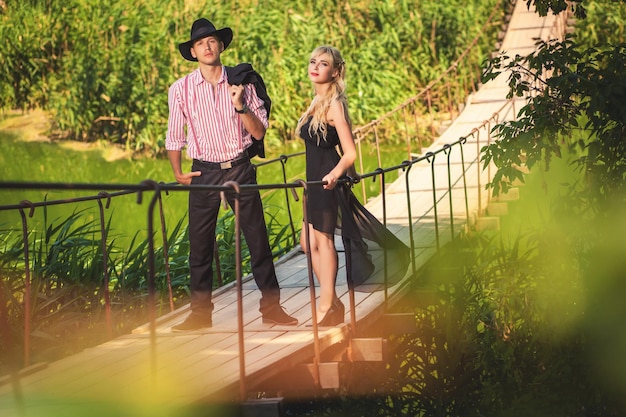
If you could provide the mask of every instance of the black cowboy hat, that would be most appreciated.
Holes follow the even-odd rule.
[[[204,18],[200,18],[194,22],[191,29],[190,40],[179,44],[179,50],[184,58],[190,61],[197,61],[197,59],[192,56],[190,50],[194,41],[210,36],[217,36],[224,45],[225,50],[231,42],[233,37],[233,31],[228,27],[217,30],[213,24],[208,20]]]

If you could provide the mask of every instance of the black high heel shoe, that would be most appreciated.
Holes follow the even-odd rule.
[[[337,298],[336,298],[322,320],[318,322],[318,326],[335,326],[343,322],[345,313],[345,307],[341,301]]]

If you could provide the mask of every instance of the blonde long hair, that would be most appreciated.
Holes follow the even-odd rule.
[[[327,136],[327,114],[331,104],[334,100],[338,100],[342,105],[346,119],[350,127],[352,127],[348,112],[347,97],[345,93],[346,87],[345,79],[346,71],[345,61],[343,59],[339,50],[331,46],[322,45],[316,48],[310,55],[310,59],[315,58],[324,53],[328,54],[331,60],[330,64],[332,68],[338,70],[338,75],[332,80],[331,85],[326,94],[322,97],[315,96],[307,110],[300,118],[295,132],[299,134],[304,123],[311,117],[311,122],[308,129],[310,135],[313,136],[313,132],[321,131],[322,139],[326,140]]]

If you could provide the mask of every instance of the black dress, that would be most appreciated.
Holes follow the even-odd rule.
[[[388,271],[388,283],[392,284],[403,277],[409,264],[409,248],[393,234],[360,203],[347,184],[341,183],[332,190],[326,190],[320,185],[308,185],[307,190],[307,219],[316,231],[334,234],[340,231],[347,257],[347,270],[353,284],[357,286],[364,284],[381,284],[381,280],[368,279],[380,265],[376,265],[368,252],[369,248],[364,238],[371,241],[388,252],[393,259],[388,265],[393,265],[394,271]],[[301,127],[300,136],[305,140],[306,152],[306,177],[308,182],[319,181],[335,167],[341,157],[337,151],[337,147],[340,143],[336,128],[326,124],[327,133],[325,141],[319,132],[309,132],[310,119]]]

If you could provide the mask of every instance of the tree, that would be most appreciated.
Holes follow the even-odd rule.
[[[482,160],[486,165],[493,161],[498,170],[490,185],[496,194],[507,190],[514,179],[524,180],[521,165],[531,168],[539,162],[548,170],[551,160],[566,151],[577,155],[576,161],[582,172],[585,184],[581,191],[590,207],[598,208],[597,203],[622,195],[626,170],[626,109],[623,105],[626,87],[626,44],[600,44],[587,48],[580,48],[573,35],[569,35],[562,41],[539,41],[537,50],[526,57],[501,55],[491,60],[483,75],[483,81],[491,80],[504,71],[510,71],[508,97],[532,96],[520,111],[517,120],[503,123],[494,127],[495,135],[499,140],[484,148]],[[537,12],[544,15],[550,10],[557,14],[569,6],[577,17],[585,19],[586,13],[581,0],[568,6],[565,1],[534,1]]]

